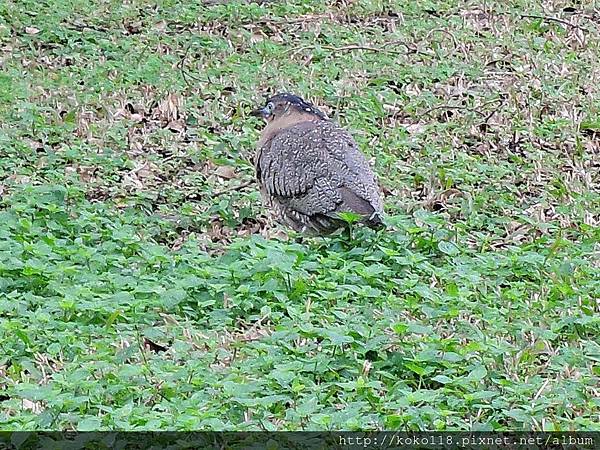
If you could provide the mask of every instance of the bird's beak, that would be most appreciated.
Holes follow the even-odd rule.
[[[266,118],[268,115],[265,109],[263,108],[259,108],[250,112],[250,115],[257,117]]]

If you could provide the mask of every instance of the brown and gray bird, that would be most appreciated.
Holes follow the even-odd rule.
[[[258,142],[255,162],[257,178],[263,200],[267,206],[273,209],[279,221],[299,232],[321,235],[328,234],[344,226],[346,222],[340,218],[339,213],[350,212],[362,217],[361,222],[373,228],[382,226],[383,206],[375,176],[351,135],[314,106],[295,95],[284,93],[271,97],[263,108],[252,111],[253,115],[264,118],[267,123]]]

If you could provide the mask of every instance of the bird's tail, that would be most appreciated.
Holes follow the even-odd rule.
[[[385,225],[383,221],[382,215],[381,213],[376,211],[370,216],[365,220],[365,224],[371,228],[378,230],[385,228]]]

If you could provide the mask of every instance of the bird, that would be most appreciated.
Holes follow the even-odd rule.
[[[372,228],[379,229],[383,227],[383,203],[376,178],[365,157],[350,133],[329,118],[315,106],[296,95],[288,93],[279,93],[268,98],[264,106],[252,111],[251,115],[264,119],[266,123],[257,144],[255,159],[256,177],[263,201],[274,213],[278,221],[298,232],[309,235],[328,235],[348,226],[348,217],[357,217],[345,213],[357,215],[360,222]]]

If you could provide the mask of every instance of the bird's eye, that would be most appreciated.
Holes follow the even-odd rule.
[[[271,114],[273,112],[274,106],[272,102],[268,102],[270,103],[267,103],[266,107],[264,108],[267,114]]]

